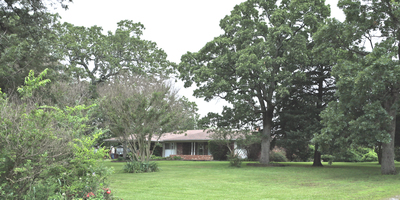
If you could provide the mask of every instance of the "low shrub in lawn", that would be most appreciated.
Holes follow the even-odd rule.
[[[159,156],[152,155],[151,158],[151,160],[165,160],[168,158]]]
[[[378,157],[376,152],[375,152],[371,149],[368,153],[364,154],[361,160],[363,162],[371,162],[378,161]]]
[[[277,152],[271,151],[270,156],[270,161],[275,162],[287,162],[288,160],[285,155],[281,152]]]
[[[181,160],[183,159],[179,156],[175,156],[174,155],[173,160]]]
[[[155,172],[159,171],[159,167],[158,167],[157,163],[153,162],[145,163],[147,162],[137,161],[129,161],[128,163],[127,161],[124,167],[124,172],[129,173],[140,173],[151,172]]]
[[[235,167],[241,167],[242,161],[243,160],[239,158],[238,155],[232,155],[234,156],[228,155],[227,156],[227,157],[230,163],[230,166]]]

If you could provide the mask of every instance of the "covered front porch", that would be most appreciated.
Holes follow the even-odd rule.
[[[208,142],[200,141],[193,141],[189,142],[167,142],[163,143],[163,149],[162,156],[165,157],[169,157],[178,156],[182,158],[184,160],[213,160],[213,158],[209,150],[208,146]]]

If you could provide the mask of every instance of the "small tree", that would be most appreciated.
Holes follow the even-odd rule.
[[[105,117],[105,120],[108,125],[112,135],[116,136],[121,143],[132,150],[133,156],[131,159],[143,162],[148,162],[156,146],[151,144],[152,141],[156,141],[165,133],[181,129],[186,125],[189,118],[193,118],[197,107],[183,98],[179,98],[176,91],[162,79],[150,78],[146,78],[139,76],[129,76],[114,80],[104,85],[99,88],[99,93],[103,98],[100,104]]]

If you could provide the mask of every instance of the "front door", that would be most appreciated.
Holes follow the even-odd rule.
[[[176,155],[176,152],[175,143],[166,143],[164,144],[165,154],[164,153],[165,157],[169,157],[171,155]]]

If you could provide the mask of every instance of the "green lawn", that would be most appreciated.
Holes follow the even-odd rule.
[[[110,179],[114,195],[125,200],[130,199],[244,199],[368,199],[383,199],[400,195],[400,175],[390,176],[384,176],[380,174],[380,166],[376,163],[334,163],[330,165],[324,163],[326,167],[310,167],[311,163],[284,163],[290,165],[285,167],[249,167],[244,163],[242,168],[236,168],[228,167],[228,162],[214,161],[158,161],[161,171],[153,173],[134,174],[122,173],[124,163],[107,162],[108,166],[114,167],[115,173]],[[400,163],[396,163],[398,168]]]

